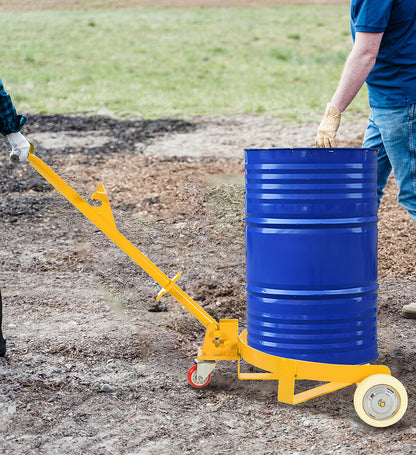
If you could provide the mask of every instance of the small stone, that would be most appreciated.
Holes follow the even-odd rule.
[[[114,389],[108,384],[106,383],[101,386],[101,391],[105,393],[110,393],[114,392]]]

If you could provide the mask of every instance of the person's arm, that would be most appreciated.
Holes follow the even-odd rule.
[[[342,113],[353,100],[367,78],[374,66],[376,61],[383,33],[371,33],[357,32],[354,45],[345,65],[337,90],[331,100],[331,104],[335,106]]]
[[[25,123],[26,121],[26,117],[22,115],[18,115],[9,94],[4,89],[2,81],[0,79],[0,133],[4,136],[6,136],[12,148],[10,156],[13,161],[24,161],[28,156],[30,145],[29,143],[20,131]]]
[[[338,86],[330,102],[327,106],[324,116],[318,129],[316,140],[317,147],[335,147],[335,138],[341,119],[341,113],[349,106],[364,83],[373,68],[376,61],[383,33],[373,33],[357,32],[352,50],[346,61]]]

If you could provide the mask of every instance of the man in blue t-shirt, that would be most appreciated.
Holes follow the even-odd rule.
[[[408,212],[412,219],[416,221],[416,30],[416,0],[351,0],[351,27],[354,43],[352,50],[347,60],[337,89],[328,105],[318,130],[316,141],[317,147],[334,147],[336,134],[341,120],[341,114],[355,97],[362,85],[366,82],[369,93],[370,114],[363,144],[363,148],[374,148],[378,150],[378,200],[379,204],[389,175],[392,170],[399,189],[399,202]],[[403,306],[402,316],[416,319],[416,303]]]

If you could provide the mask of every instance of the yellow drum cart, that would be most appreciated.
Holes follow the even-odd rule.
[[[101,201],[100,207],[92,206],[86,201],[48,166],[40,159],[34,155],[32,146],[28,158],[31,165],[57,190],[162,287],[156,300],[169,293],[200,322],[207,328],[203,344],[199,349],[195,365],[190,368],[187,376],[189,384],[197,388],[205,387],[210,381],[212,371],[221,360],[238,360],[238,377],[243,380],[278,380],[278,401],[290,404],[297,404],[351,385],[357,385],[354,397],[354,406],[359,417],[368,424],[375,427],[387,427],[399,421],[406,411],[408,400],[404,386],[392,376],[388,367],[381,365],[340,365],[310,362],[278,357],[254,349],[247,345],[247,333],[245,329],[239,336],[238,319],[223,319],[216,321],[199,305],[176,284],[180,273],[171,279],[166,275],[118,231],[112,213],[106,192],[102,183],[98,185],[90,199]],[[326,383],[300,393],[295,393],[295,380],[312,380]],[[250,373],[241,371],[241,359],[264,372]]]

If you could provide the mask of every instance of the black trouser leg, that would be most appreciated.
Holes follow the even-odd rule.
[[[0,291],[0,356],[4,356],[6,351],[6,342],[4,338],[3,339],[2,326],[2,306],[1,289]]]

